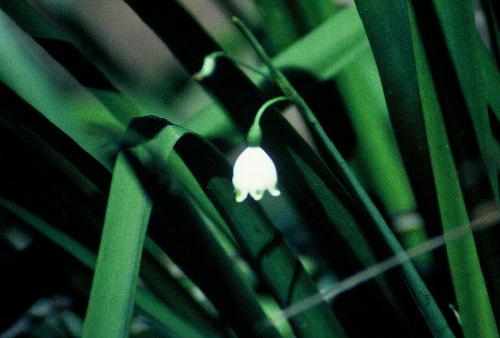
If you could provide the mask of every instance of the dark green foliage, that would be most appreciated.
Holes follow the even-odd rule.
[[[242,29],[252,43],[247,43],[235,28],[221,30],[207,7],[200,17],[190,1],[154,1],[0,0],[0,254],[2,310],[0,332],[9,337],[368,337],[498,337],[497,324],[500,300],[496,219],[474,235],[474,219],[483,215],[494,217],[499,199],[498,172],[500,165],[500,77],[498,71],[498,7],[494,1],[484,0],[474,13],[473,1],[425,0],[355,0],[355,5],[338,5],[329,0],[211,1],[224,10],[221,28],[232,24],[225,16],[240,14],[253,31]],[[233,158],[243,147],[256,113],[269,98],[285,95],[292,104],[273,105],[261,118],[262,146],[276,166],[280,196],[237,202],[231,179]],[[387,271],[372,270],[376,263],[416,246],[426,253]],[[424,251],[431,235],[452,234],[459,226],[464,235],[434,253]],[[365,269],[372,278],[336,294],[337,283]],[[197,84],[193,78],[215,51],[214,69]],[[251,45],[258,50],[257,59],[249,60]],[[473,17],[484,18],[484,27],[477,28]],[[299,117],[288,117],[291,107],[298,109]]]

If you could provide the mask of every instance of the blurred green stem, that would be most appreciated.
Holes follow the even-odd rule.
[[[290,11],[286,0],[255,0],[256,6],[265,24],[262,26],[266,33],[266,35],[270,40],[270,44],[276,53],[292,43],[298,38],[299,34],[294,24],[290,18],[292,18],[292,12]]]
[[[423,220],[416,212],[417,206],[412,189],[400,157],[399,150],[390,123],[387,118],[387,108],[383,99],[383,94],[371,51],[367,50],[359,55],[336,76],[336,82],[350,116],[359,144],[357,148],[363,161],[363,165],[369,172],[367,179],[372,187],[377,193],[393,222],[393,229],[399,236],[405,248],[410,248],[424,242],[427,238],[427,234],[423,225]],[[421,272],[428,271],[432,262],[432,255],[422,255],[413,260]]]

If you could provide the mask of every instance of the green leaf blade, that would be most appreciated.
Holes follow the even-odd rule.
[[[458,177],[448,141],[445,127],[436,91],[419,36],[414,31],[416,61],[419,84],[432,164],[444,234],[452,231],[458,227],[470,224]],[[473,236],[471,233],[462,239],[446,244],[449,264],[463,330],[465,337],[498,337],[498,332],[481,268]]]
[[[108,204],[91,293],[83,330],[83,337],[113,337],[120,338],[127,337],[131,318],[143,245],[151,208],[151,204],[124,157],[120,154],[115,165]]]

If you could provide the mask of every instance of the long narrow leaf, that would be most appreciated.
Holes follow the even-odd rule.
[[[488,116],[487,105],[487,90],[481,76],[481,66],[476,45],[477,34],[475,24],[473,5],[471,0],[462,1],[458,4],[448,0],[434,0],[433,3],[443,31],[448,49],[463,93],[476,135],[483,161],[486,168],[492,191],[498,203],[500,199],[497,164],[495,160],[495,154],[498,150],[498,146],[494,141]],[[472,48],[463,48],[464,44]]]
[[[99,129],[121,133],[125,129],[98,100],[82,86],[63,68],[52,59],[42,48],[17,26],[4,12],[0,10],[0,43],[2,47],[0,51],[0,80],[8,85],[21,97],[42,113],[54,124],[65,132],[106,167],[111,168],[111,159],[115,151],[112,147],[109,139],[103,138],[102,134],[98,133]]]
[[[422,44],[418,35],[414,32],[416,62],[423,109],[432,163],[443,227],[445,235],[457,227],[470,224],[453,158],[449,150],[449,146],[436,92],[424,53]],[[464,238],[447,245],[447,253],[461,320],[465,337],[498,337],[498,333],[477,253],[472,233]]]
[[[389,112],[404,161],[408,173],[420,207],[428,215],[427,220],[435,220],[438,213],[432,171],[420,101],[410,26],[408,16],[408,7],[406,2],[398,1],[385,1],[379,4],[368,0],[355,0],[356,4],[371,45],[379,71]],[[424,313],[428,324],[436,337],[449,337],[453,336],[441,312],[434,302],[430,307],[426,296],[417,292],[415,296]]]
[[[131,318],[143,245],[152,206],[124,157],[119,155],[115,165],[104,225],[88,308],[84,324],[83,337],[127,337]]]
[[[22,207],[0,196],[0,205],[1,205],[34,229],[45,236],[55,244],[61,247],[67,252],[74,257],[87,268],[93,270],[96,264],[96,255],[76,241],[44,221],[37,216],[26,210]],[[163,325],[165,329],[175,336],[187,338],[199,338],[207,336],[202,334],[197,330],[181,319],[179,319],[177,314],[154,298],[149,292],[142,288],[138,288],[135,301],[140,310],[147,314]]]

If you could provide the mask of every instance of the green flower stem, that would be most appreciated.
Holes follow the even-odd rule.
[[[267,74],[263,72],[259,69],[242,61],[238,59],[234,58],[223,51],[215,51],[205,56],[204,61],[202,67],[199,72],[196,73],[192,76],[195,80],[200,81],[212,75],[215,70],[216,66],[216,62],[219,57],[224,57],[230,60],[236,64],[249,70],[264,77],[267,77]]]
[[[247,135],[247,142],[249,146],[255,147],[260,145],[262,138],[262,131],[260,125],[260,121],[265,111],[271,106],[277,103],[290,100],[284,96],[279,96],[265,102],[259,109],[251,126]]]
[[[270,75],[283,92],[296,106],[313,132],[317,135],[321,145],[325,151],[327,165],[335,172],[351,194],[353,199],[358,200],[363,207],[365,212],[369,215],[394,254],[404,254],[404,250],[397,238],[387,224],[367,193],[351,171],[348,165],[326,133],[307,104],[281,72],[273,66],[271,59],[252,33],[241,20],[233,17],[233,21],[250,43],[269,70]],[[401,269],[416,300],[431,330],[436,337],[454,337],[443,315],[413,264],[408,261],[402,265]]]
[[[248,28],[240,19],[233,17],[232,20],[248,40],[259,56],[267,67],[270,75],[288,99],[295,104],[306,120],[311,126],[322,129],[318,121],[311,110],[308,107],[306,103],[281,72],[272,65],[272,60],[257,40],[253,34]],[[323,133],[326,138],[326,134],[323,129]]]

